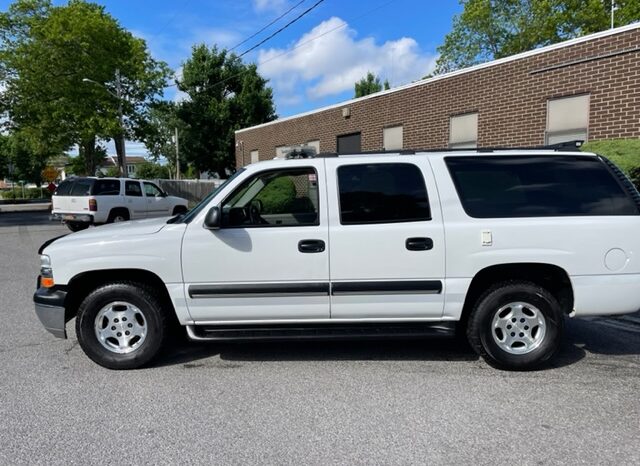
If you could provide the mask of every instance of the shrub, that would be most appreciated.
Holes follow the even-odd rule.
[[[296,189],[292,180],[287,177],[278,177],[269,182],[265,188],[254,198],[261,201],[263,205],[263,213],[275,214],[287,212],[289,207],[296,197]]]
[[[603,140],[588,142],[582,146],[582,150],[599,154],[608,158],[624,171],[627,175],[632,176],[632,171],[640,167],[640,139],[615,139],[613,140]]]
[[[635,185],[638,190],[640,190],[640,167],[634,167],[630,172],[630,176],[631,180]]]

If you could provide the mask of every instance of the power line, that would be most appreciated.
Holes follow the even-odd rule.
[[[298,44],[290,49],[279,54],[277,54],[257,64],[258,67],[283,56],[291,53],[297,49],[338,30],[342,29],[348,26],[350,24],[345,22],[343,24],[339,25]],[[356,17],[350,19],[350,23],[357,21],[393,3],[398,0],[389,0]],[[226,78],[225,79],[212,84],[211,86],[215,86],[242,75],[248,72],[247,70],[241,72]],[[172,87],[177,85],[175,83],[165,87]]]
[[[245,55],[255,49],[269,40],[284,30],[307,14],[314,9],[325,0],[318,0],[315,4],[303,12],[297,17],[261,41],[257,44],[247,50],[239,55],[238,56],[239,58]]]
[[[293,6],[288,10],[276,18],[268,24],[253,34],[234,46],[228,49],[228,51],[232,51],[241,45],[258,35],[266,29],[268,28],[285,16],[307,0],[302,0]]]

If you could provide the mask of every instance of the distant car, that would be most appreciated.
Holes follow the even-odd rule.
[[[61,220],[72,231],[77,231],[85,229],[92,225],[97,225],[138,219],[176,215],[187,211],[188,200],[178,197],[170,196],[154,183],[149,181],[119,178],[74,177],[66,179],[57,187],[52,197],[52,208],[51,217],[55,220]]]

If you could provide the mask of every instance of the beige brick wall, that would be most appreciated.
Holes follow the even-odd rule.
[[[340,107],[236,133],[236,159],[238,167],[249,163],[251,150],[258,150],[261,161],[275,157],[275,146],[300,144],[319,138],[321,152],[335,152],[337,135],[362,132],[362,151],[381,150],[383,145],[383,128],[400,124],[404,125],[404,148],[409,149],[448,147],[449,118],[453,115],[478,111],[478,147],[511,145],[534,146],[545,144],[546,108],[548,98],[590,93],[589,140],[640,137],[640,29],[637,28],[524,58],[408,88],[400,91],[345,104],[351,111],[351,118],[344,119]]]

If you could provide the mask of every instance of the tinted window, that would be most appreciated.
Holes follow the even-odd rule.
[[[237,188],[222,204],[222,225],[229,227],[254,227],[318,225],[318,193],[317,174],[313,168],[302,168],[260,173],[249,179]]]
[[[120,195],[120,180],[96,180],[93,187],[93,195]]]
[[[73,181],[69,180],[64,180],[66,181],[61,182],[59,186],[55,189],[54,195],[59,196],[64,196],[69,195],[71,189],[73,185]]]
[[[477,156],[473,157],[449,157],[445,159],[464,208],[468,215],[478,218],[572,216],[597,215],[638,215],[638,209],[606,167],[599,159],[591,156],[513,156],[505,157]]]
[[[128,196],[136,196],[141,197],[142,195],[142,191],[140,185],[140,183],[136,181],[126,181],[126,185],[125,189],[127,197]]]
[[[423,221],[431,219],[427,193],[423,176],[419,168],[412,164],[386,163],[384,164],[349,165],[338,167],[338,176],[341,216],[341,224],[384,223]]]
[[[91,189],[94,180],[86,179],[79,179],[81,180],[76,180],[70,192],[70,196],[86,196],[90,195]]]
[[[161,196],[162,192],[157,186],[152,183],[148,182],[144,182],[144,185],[145,195],[151,197],[156,197]]]

